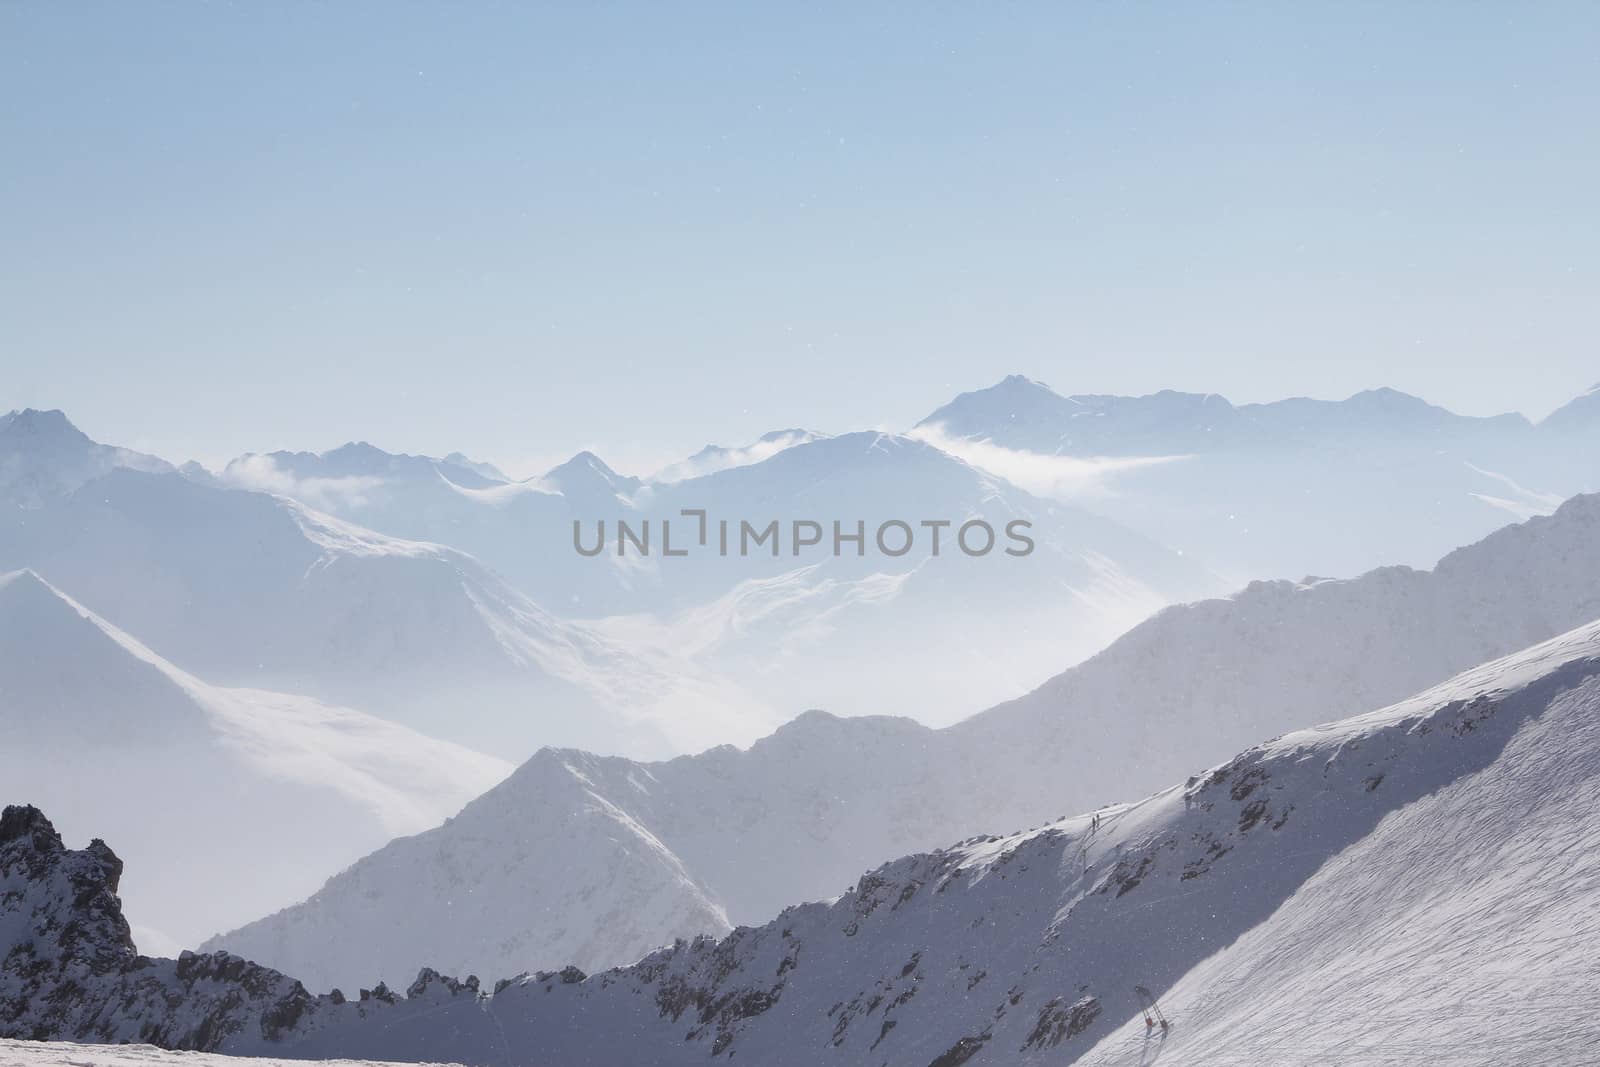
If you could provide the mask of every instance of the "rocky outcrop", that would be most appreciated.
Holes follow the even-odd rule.
[[[46,816],[33,806],[10,806],[0,816],[0,1037],[118,1043],[136,1042],[183,1050],[233,1051],[280,1043],[303,1036],[342,1012],[376,1010],[382,999],[346,1008],[343,996],[313,997],[298,981],[229,953],[185,954],[175,961],[139,955],[116,893],[124,865],[111,849],[98,838],[82,850],[69,850]],[[475,988],[453,988],[475,996]]]

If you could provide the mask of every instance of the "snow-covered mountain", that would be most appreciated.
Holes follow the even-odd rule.
[[[368,710],[445,738],[521,759],[542,744],[626,745],[633,754],[663,754],[725,738],[755,737],[779,720],[775,713],[686,664],[631,652],[592,629],[560,619],[508,585],[471,557],[447,547],[378,535],[280,496],[208,486],[174,473],[150,474],[119,467],[46,506],[0,519],[0,569],[31,568],[180,666],[216,683],[303,693]]]
[[[1367,439],[1444,441],[1495,434],[1519,434],[1533,428],[1525,417],[1513,413],[1485,418],[1459,415],[1388,387],[1363,391],[1339,402],[1302,398],[1236,406],[1220,395],[1184,393],[1170,390],[1139,397],[1088,394],[1061,396],[1044,384],[1015,374],[992,387],[962,394],[921,421],[919,428],[937,426],[958,437],[981,437],[1009,447],[1044,454],[1088,457],[1182,454],[1345,442]]]
[[[570,962],[589,969],[617,964],[684,931],[681,917],[701,915],[704,933],[718,932],[720,921],[705,918],[707,899],[734,923],[753,923],[793,900],[827,897],[871,862],[979,832],[1029,825],[1163,785],[1258,738],[1393,701],[1469,667],[1600,616],[1600,496],[1588,496],[1452,554],[1431,573],[1391,567],[1348,581],[1256,583],[1233,597],[1170,608],[1029,695],[939,731],[899,718],[805,714],[743,752],[728,747],[656,764],[563,751],[540,754],[451,824],[392,845],[334,878],[308,901],[210,942],[301,975],[317,989],[377,975],[397,982],[428,960],[481,975]],[[546,909],[494,914],[460,906],[463,884],[491,903],[520,893],[519,872],[537,863],[553,842],[562,842],[569,897]],[[669,927],[624,923],[625,938],[587,938],[588,923],[645,890],[674,895]],[[650,848],[629,847],[617,826],[649,839]],[[662,862],[689,875],[661,887]],[[418,916],[428,916],[427,932],[397,933]],[[428,880],[398,877],[401,870],[439,872]]]
[[[419,958],[449,974],[516,974],[541,961],[583,963],[631,961],[676,938],[731,930],[727,909],[687,862],[631,809],[609,799],[614,773],[633,776],[633,786],[618,798],[626,804],[655,787],[647,765],[570,750],[543,750],[516,772],[516,779],[491,790],[438,828],[393,841],[330,879],[307,903],[287,908],[230,935],[210,939],[201,948],[228,950],[295,974],[314,989],[349,988],[382,980],[402,984],[417,972]]]
[[[159,473],[174,469],[162,459],[125,449],[96,443],[71,424],[60,410],[22,409],[0,415],[0,508],[32,509],[70,493],[88,481],[119,467]]]
[[[512,765],[356,711],[278,692],[213,687],[174,666],[28,571],[0,576],[0,798],[48,804],[65,832],[86,835],[92,828],[113,835],[139,874],[126,886],[126,897],[153,942],[192,946],[214,931],[307,895],[330,870],[340,868],[392,838],[436,825],[509,773]]]
[[[961,395],[920,422],[912,433],[1028,487],[1089,500],[1096,510],[1200,558],[1240,580],[1274,574],[1351,575],[1389,561],[1426,567],[1449,549],[1486,534],[1510,515],[1520,518],[1547,512],[1568,495],[1600,489],[1600,472],[1592,458],[1600,440],[1600,419],[1584,414],[1594,409],[1584,397],[1536,426],[1519,415],[1464,417],[1390,389],[1369,390],[1338,402],[1298,398],[1263,404],[1234,405],[1218,395],[1168,392],[1139,397],[1058,394],[1038,382],[1014,375],[989,388]]]
[[[444,542],[471,552],[533,598],[654,659],[687,663],[789,713],[819,705],[850,715],[905,705],[930,722],[948,722],[976,707],[1025,692],[1061,665],[1086,656],[1166,603],[1219,592],[1224,586],[1204,568],[1119,525],[1070,505],[1042,500],[923,443],[890,434],[858,433],[827,437],[798,430],[778,432],[742,449],[710,448],[650,482],[618,474],[591,453],[582,453],[539,478],[516,484],[468,485],[441,462],[350,446],[319,456],[283,453],[235,461],[223,477],[280,492],[391,535]],[[1030,521],[1036,548],[1029,557],[968,559],[954,546],[957,526],[976,517],[1001,535],[1010,520]],[[878,552],[871,542],[880,522],[906,522],[922,542],[902,557]],[[739,545],[741,520],[761,529],[777,521],[783,545],[775,554],[771,542],[745,555]],[[653,554],[618,555],[617,522],[654,532]],[[685,510],[706,515],[706,549],[676,559],[663,556],[666,523],[680,551],[701,532]],[[868,551],[831,552],[832,523],[864,528]],[[825,543],[811,552],[793,551],[790,534],[796,521],[817,523]],[[599,556],[585,559],[574,548],[574,526],[592,544],[603,522],[607,540]],[[937,559],[924,520],[948,522]],[[717,548],[723,520],[731,524],[732,549]]]
[[[1273,739],[1150,797],[1004,837],[985,836],[878,866],[837,898],[790,908],[763,925],[673,945],[622,969],[587,977],[574,968],[497,983],[492,995],[423,970],[406,1000],[311,998],[276,974],[221,954],[169,961],[136,961],[105,890],[114,859],[101,844],[70,854],[37,813],[12,808],[0,822],[0,949],[8,952],[0,1036],[110,1040],[137,1033],[165,1044],[240,1053],[510,1064],[519,1062],[696,1064],[725,1055],[763,1064],[870,1063],[893,1067],[1094,1062],[1404,1062],[1415,1056],[1452,1064],[1585,1062],[1597,1032],[1580,1010],[1600,984],[1588,939],[1600,910],[1600,854],[1588,846],[1600,793],[1600,623],[1592,623],[1376,712]],[[1174,1027],[1166,1034],[1143,1027],[1141,986],[1159,998]],[[93,960],[67,983],[62,957]],[[224,999],[230,966],[244,995]],[[215,976],[208,984],[185,983],[184,970]]]

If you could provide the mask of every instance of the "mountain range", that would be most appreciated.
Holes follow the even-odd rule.
[[[1450,1063],[1583,1063],[1599,1031],[1580,1009],[1600,983],[1586,940],[1600,904],[1600,860],[1586,842],[1600,781],[1600,623],[1591,623],[1379,710],[1264,742],[1149,797],[1007,836],[984,836],[878,865],[836,898],[789,908],[763,925],[674,944],[630,966],[591,976],[571,967],[483,985],[422,969],[402,1000],[386,987],[314,997],[286,976],[221,952],[160,961],[138,956],[115,896],[123,864],[102,841],[74,853],[36,808],[8,807],[0,822],[0,1036],[53,1040],[143,1040],[167,1047],[306,1058],[357,1057],[495,1065],[522,1062],[692,1064],[724,1056],[775,1065],[838,1062],[907,1065],[1120,1063],[1405,1062],[1449,1050]],[[1171,1029],[1146,1024],[1153,998]]]
[[[495,974],[572,963],[589,970],[626,963],[675,937],[760,921],[789,902],[824,898],[877,859],[996,829],[1033,825],[1170,782],[1259,738],[1390,702],[1472,666],[1600,617],[1600,496],[1584,496],[1450,555],[1431,573],[1393,566],[1345,581],[1256,582],[1233,597],[1171,607],[1027,696],[937,731],[906,718],[804,714],[744,751],[727,746],[663,762],[642,762],[569,750],[545,750],[445,825],[392,843],[338,875],[306,901],[206,943],[290,971],[318,989],[379,977],[399,981],[425,962],[454,973]],[[537,910],[507,906],[530,886],[539,886]],[[558,873],[542,865],[554,851],[564,858]]]
[[[1506,519],[1547,512],[1568,495],[1600,489],[1593,457],[1600,446],[1600,407],[1593,389],[1537,424],[1515,413],[1485,418],[1461,416],[1392,389],[1371,389],[1338,402],[1300,398],[1236,406],[1221,396],[1167,391],[1141,397],[1057,394],[1042,383],[1014,375],[991,387],[963,394],[923,419],[911,433],[1039,492],[1056,486],[1081,497],[1091,492],[1094,510],[1199,558],[1236,580],[1275,574],[1348,576],[1389,562],[1425,567],[1454,547],[1482,536]]]
[[[1592,473],[1593,392],[1537,425],[1517,418],[1465,419],[1396,393],[1236,407],[1216,397],[1063,398],[1024,378],[955,400],[907,434],[777,431],[748,446],[712,447],[654,476],[623,476],[589,453],[523,483],[476,459],[389,454],[371,445],[243,458],[216,473],[92,441],[58,412],[12,412],[0,430],[0,726],[11,799],[48,802],[68,833],[111,832],[142,872],[128,887],[146,945],[174,947],[246,922],[217,941],[292,970],[317,987],[411,974],[420,963],[487,974],[574,963],[589,970],[629,962],[681,935],[720,934],[798,900],[823,899],[881,858],[1048,818],[1159,785],[1270,733],[1382,703],[1596,616],[1594,498],[1556,499]],[[836,516],[871,526],[893,517],[1030,523],[1037,550],[1025,559],[858,555],[584,559],[571,549],[571,522],[663,523],[690,510],[760,522]],[[1399,557],[1526,513],[1534,517],[1422,570],[1390,566],[1355,579],[1258,582],[1218,601],[1227,574],[1337,543],[1347,562],[1393,540]],[[1235,538],[1212,511],[1239,500],[1295,526]],[[237,860],[195,873],[195,836],[235,840]],[[140,818],[122,802],[124,782],[149,780],[166,818]],[[283,854],[269,878],[248,860]],[[1073,418],[1088,436],[1047,436]],[[1169,547],[1193,534],[1215,551]],[[529,885],[543,906],[514,910]],[[217,819],[188,813],[200,795]]]
[[[921,442],[873,432],[807,440],[746,466],[646,487],[583,455],[533,483],[498,483],[467,465],[352,446],[324,455],[267,457],[282,477],[245,480],[240,475],[98,467],[88,460],[101,449],[58,415],[21,420],[53,427],[53,445],[0,432],[0,461],[59,487],[49,499],[14,500],[0,523],[0,568],[31,568],[181,666],[220,683],[299,692],[372,711],[485,751],[526,757],[542,743],[602,747],[648,757],[755,739],[808,705],[861,714],[907,696],[885,679],[911,677],[919,714],[947,722],[1001,697],[1019,695],[1064,663],[1084,657],[1161,605],[1221,588],[1204,566],[1083,509],[1037,498]],[[947,544],[942,555],[791,555],[584,558],[574,551],[572,523],[681,521],[684,507],[759,524],[816,518],[874,529],[881,521],[1033,521],[1036,550],[1026,559],[969,559]],[[976,619],[994,636],[974,643]]]

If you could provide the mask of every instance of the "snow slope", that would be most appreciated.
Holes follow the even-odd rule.
[[[1595,814],[1600,805],[1600,704],[1594,680],[1561,696],[1519,730],[1492,767],[1457,780],[1388,817],[1369,835],[1326,863],[1266,922],[1188,972],[1162,996],[1163,1008],[1178,1024],[1164,1041],[1151,1042],[1137,1019],[1107,1037],[1080,1063],[1111,1066],[1137,1061],[1220,1067],[1292,1062],[1371,1065],[1454,1064],[1590,1064],[1600,1058],[1600,1022],[1591,1010],[1600,994],[1600,862]]]
[[[829,896],[872,862],[975,833],[1030,825],[1174,781],[1264,736],[1387,703],[1478,664],[1600,616],[1600,497],[1579,497],[1552,516],[1509,527],[1448,557],[1432,573],[1392,567],[1347,581],[1257,583],[1233,597],[1170,608],[1029,695],[938,731],[902,718],[805,714],[743,752],[727,747],[655,764],[570,752],[542,753],[450,825],[388,847],[338,876],[307,901],[211,942],[302,976],[316,989],[378,976],[401,981],[425,961],[486,975],[572,962],[587,969],[621,964],[687,930],[677,919],[701,914],[703,933],[722,929],[706,918],[703,897],[735,923],[759,922],[787,903]],[[663,845],[689,873],[667,927],[624,923],[625,938],[585,939],[588,923],[657,883],[654,853],[636,848],[619,864],[612,819],[593,819],[589,809],[620,813]],[[568,880],[581,901],[505,914],[497,905],[517,897],[526,866],[561,841]],[[462,909],[457,886],[470,882],[496,909]],[[427,932],[398,933],[417,916],[429,916]],[[406,869],[442,872],[437,880],[400,877]]]
[[[213,687],[174,666],[26,570],[0,578],[0,800],[48,805],[65,831],[85,835],[92,829],[113,835],[139,874],[127,885],[127,899],[150,935],[191,946],[218,929],[303,896],[324,876],[390,839],[435,825],[510,772],[509,764],[352,710],[274,691]]]
[[[982,837],[878,866],[836,899],[789,908],[767,924],[667,948],[629,967],[588,977],[573,969],[498,983],[492,996],[423,971],[404,1002],[378,997],[355,1005],[293,993],[294,1012],[251,1008],[262,999],[291,1000],[271,972],[251,972],[252,1000],[224,1003],[214,985],[186,988],[170,962],[146,964],[175,995],[130,1002],[133,964],[103,965],[93,978],[51,998],[48,966],[2,1036],[28,1025],[47,1039],[161,1030],[167,1019],[183,1019],[180,1037],[200,1049],[323,1058],[334,1055],[476,1063],[695,1064],[723,1056],[775,1067],[832,1062],[896,1067],[1093,1062],[1183,1062],[1397,1062],[1417,1052],[1441,1064],[1589,1062],[1597,1032],[1581,1010],[1600,985],[1587,934],[1600,910],[1600,860],[1592,846],[1592,813],[1600,785],[1600,626],[1594,622],[1378,711],[1270,740],[1150,797],[1005,837]],[[14,829],[0,839],[0,877],[11,890],[0,928],[15,946],[27,941],[26,914],[45,953],[58,951],[61,925],[38,920],[71,908],[52,873],[68,863],[106,865],[102,846],[63,855],[47,840],[31,849]],[[1142,1034],[1135,984],[1153,989],[1176,1024],[1166,1047]],[[230,958],[200,955],[174,966],[217,975]],[[1431,995],[1470,998],[1430,1012]],[[1305,1030],[1283,1025],[1273,1007],[1305,1021]],[[214,1028],[193,1025],[208,1012],[220,1016]]]

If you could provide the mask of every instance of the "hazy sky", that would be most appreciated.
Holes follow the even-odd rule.
[[[1021,371],[1066,392],[1219,391],[1240,402],[1393,385],[1462,411],[1542,414],[1600,379],[1595,337],[1600,295],[1600,6],[1593,3],[806,5],[386,3],[58,3],[0,2],[0,406],[62,406],[93,436],[181,458],[366,439],[398,451],[467,451],[525,469],[588,446],[628,467],[792,424],[827,430],[909,424],[955,393]]]

